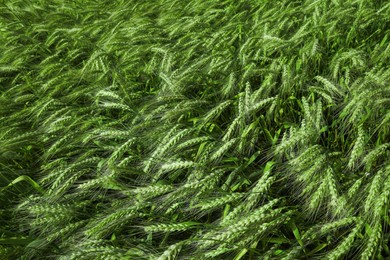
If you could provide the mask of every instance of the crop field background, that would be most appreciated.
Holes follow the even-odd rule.
[[[98,0],[0,0],[0,259],[103,259],[390,259],[390,1],[370,0],[192,0],[119,1]]]

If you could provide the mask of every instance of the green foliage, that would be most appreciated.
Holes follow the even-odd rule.
[[[106,1],[8,0],[0,3],[0,259],[357,259],[384,259],[389,256],[390,142],[390,5],[387,1],[339,0],[266,1],[174,0],[144,1]]]

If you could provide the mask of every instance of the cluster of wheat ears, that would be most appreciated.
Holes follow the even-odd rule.
[[[385,0],[230,0],[159,0],[153,1],[125,0],[112,1],[104,0],[0,0],[0,259],[190,259],[383,259],[390,254],[390,2]]]

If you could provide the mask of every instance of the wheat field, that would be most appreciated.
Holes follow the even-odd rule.
[[[372,0],[236,0],[166,0],[144,1],[72,0],[0,0],[0,259],[60,259],[64,260],[155,259],[390,259],[390,1]]]

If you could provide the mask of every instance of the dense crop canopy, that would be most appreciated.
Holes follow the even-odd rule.
[[[78,0],[70,1],[44,0],[0,0],[0,259],[146,259],[383,259],[390,254],[390,58],[390,2],[378,0],[258,0],[205,0],[107,1]]]

